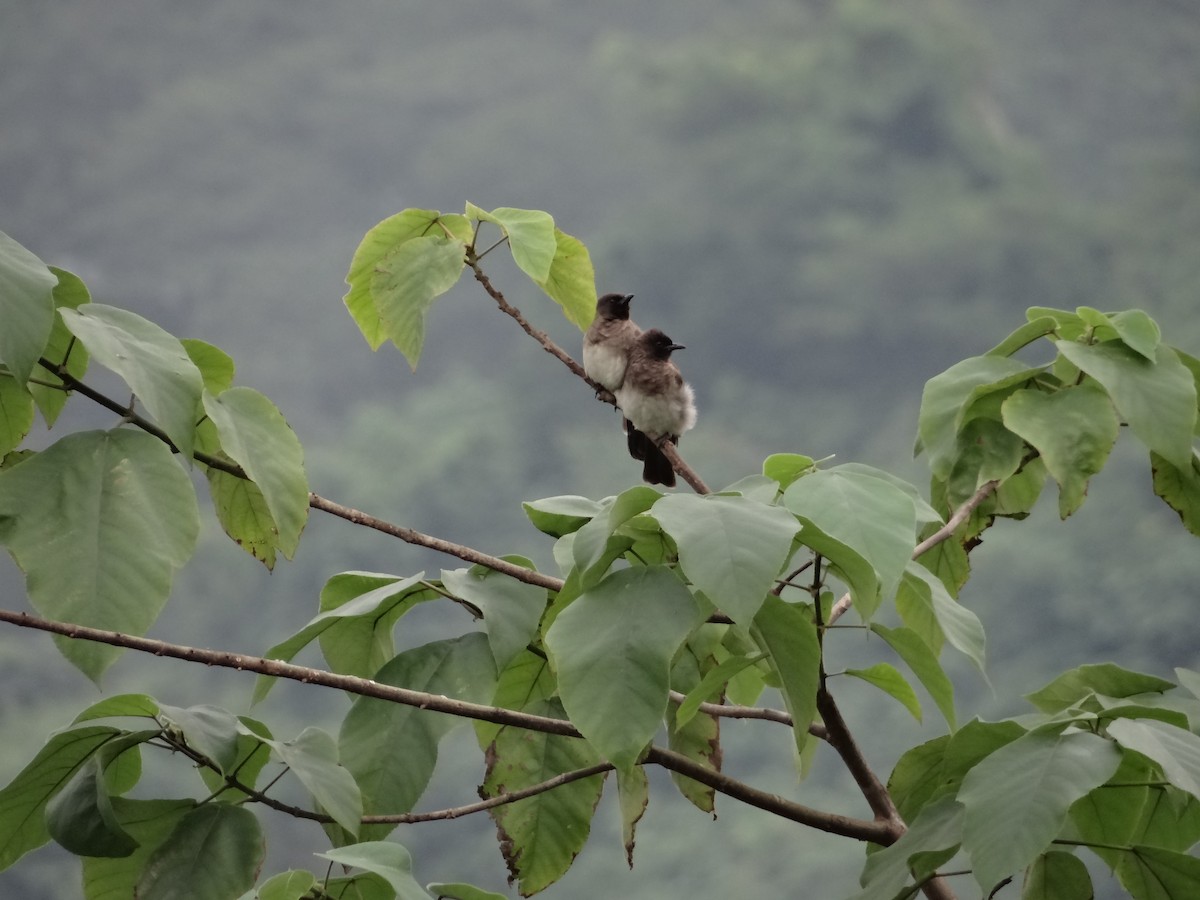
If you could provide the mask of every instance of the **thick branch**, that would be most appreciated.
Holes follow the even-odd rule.
[[[84,640],[118,646],[162,656],[314,684],[413,707],[540,732],[578,738],[583,735],[568,721],[457,700],[449,697],[397,687],[354,676],[349,676],[264,658],[198,648],[73,624],[38,618],[27,614],[0,609],[0,621]],[[647,752],[646,761],[661,765],[747,804],[812,827],[863,840],[888,844],[897,836],[883,824],[828,813],[789,801],[707,768],[673,751],[652,747]]]
[[[708,494],[712,492],[699,476],[681,457],[674,443],[670,441],[663,441],[660,445],[660,449],[670,462],[674,470],[699,494]]]

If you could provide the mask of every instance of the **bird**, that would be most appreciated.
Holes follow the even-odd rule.
[[[620,388],[624,380],[630,351],[642,331],[630,318],[629,306],[634,294],[608,293],[598,298],[595,317],[585,333],[583,345],[583,368],[590,379],[611,393]]]
[[[670,358],[672,353],[685,347],[674,342],[663,332],[657,328],[644,331],[632,346],[622,384],[614,393],[627,423],[628,448],[632,457],[643,461],[643,478],[647,483],[674,487],[676,482],[673,466],[663,453],[660,445],[665,439],[677,444],[681,435],[694,426],[696,418],[694,393]]]

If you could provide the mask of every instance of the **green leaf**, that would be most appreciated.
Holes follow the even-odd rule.
[[[936,478],[943,480],[948,479],[957,454],[958,434],[964,422],[964,416],[971,403],[987,392],[1018,384],[1035,376],[1042,371],[1006,357],[989,355],[966,359],[928,381],[924,387],[918,423],[919,441],[930,457],[930,466]]]
[[[891,900],[914,876],[922,878],[932,873],[936,866],[927,865],[917,866],[914,859],[919,854],[937,853],[942,862],[949,858],[962,839],[963,821],[963,808],[950,796],[926,807],[910,824],[908,829],[895,843],[870,855],[860,878],[864,890],[850,900]]]
[[[558,676],[562,701],[571,719],[595,749],[620,769],[632,765],[661,723],[668,704],[670,660],[701,617],[700,609],[688,589],[666,567],[650,566],[621,570],[608,576],[561,612],[545,636],[545,644],[553,667]]]
[[[536,635],[540,619],[548,603],[547,589],[525,583],[483,566],[474,566],[469,569],[442,572],[442,584],[453,594],[473,605],[481,611],[497,670],[502,670]],[[521,559],[520,564],[532,565],[530,561]],[[508,557],[507,562],[518,562],[517,558]]]
[[[338,763],[338,747],[333,737],[322,729],[310,726],[304,729],[294,740],[285,742],[271,741],[270,746],[311,794],[321,808],[330,814],[341,827],[357,836],[363,811],[363,803],[360,791],[351,773]]]
[[[137,397],[139,404],[145,408],[171,440],[187,465],[191,464],[203,384],[202,376],[179,340],[155,324],[127,310],[90,302],[75,309],[60,308],[59,313],[65,325],[86,347],[94,359],[123,378]]]
[[[369,841],[314,854],[342,865],[362,868],[383,878],[393,889],[400,900],[429,900],[430,895],[413,879],[411,854],[402,846],[395,843],[380,841]]]
[[[1185,853],[1171,851],[1149,846],[1136,846],[1132,848],[1130,866],[1122,871],[1122,883],[1137,900],[1192,900],[1200,894],[1200,859]]]
[[[1189,731],[1167,723],[1146,719],[1116,719],[1108,725],[1108,734],[1123,747],[1139,752],[1160,766],[1169,783],[1200,799],[1200,737]]]
[[[1109,397],[1099,388],[1085,384],[1049,394],[1034,390],[1021,390],[1008,397],[1002,407],[1005,425],[1039,451],[1047,469],[1059,485],[1059,509],[1061,518],[1065,519],[1083,504],[1089,478],[1101,470],[1118,436],[1119,423]]]
[[[1200,536],[1200,455],[1193,453],[1190,466],[1180,469],[1158,454],[1151,451],[1150,455],[1154,492],[1178,514],[1185,527],[1193,534]]]
[[[533,525],[540,531],[553,537],[558,538],[576,531],[592,518],[604,511],[604,506],[600,503],[581,496],[565,495],[531,502],[524,502],[522,506]]]
[[[627,863],[632,870],[635,844],[636,826],[646,811],[649,799],[649,789],[648,778],[643,767],[634,767],[628,770],[620,770],[616,772],[622,827],[622,839]]]
[[[377,349],[389,336],[372,290],[373,283],[377,268],[386,257],[407,241],[421,236],[445,236],[447,231],[465,243],[470,241],[470,226],[462,216],[444,216],[433,210],[407,209],[382,221],[367,232],[355,253],[346,280],[350,288],[344,298],[345,305],[372,349]],[[461,220],[462,228],[458,228],[453,220]]]
[[[688,698],[667,717],[668,747],[714,772],[720,771],[722,756],[719,719],[708,713],[697,713],[694,708],[685,718],[681,716],[682,707],[693,703],[697,705],[706,700],[719,701],[730,669],[726,669],[722,678],[710,680],[703,672],[715,662],[714,647],[708,642],[727,631],[721,626],[705,626],[694,632],[676,659],[671,672],[672,689],[685,693]],[[673,782],[682,795],[701,811],[712,814],[715,808],[715,789],[672,770],[670,774]]]
[[[303,450],[294,433],[272,402],[258,392],[246,387],[234,387],[217,396],[205,394],[203,401],[205,411],[216,425],[224,451],[237,462],[261,491],[275,527],[277,545],[287,559],[293,557],[307,519],[308,505],[308,486],[303,464]]]
[[[893,591],[911,557],[915,545],[916,509],[911,495],[890,482],[855,470],[844,471],[840,467],[814,473],[795,482],[784,493],[784,504],[807,525],[800,537],[801,542],[828,556],[835,565],[843,564],[836,549],[822,542],[818,546],[808,528],[810,524],[822,534],[849,548],[871,565],[878,577],[881,592],[885,597]],[[856,608],[864,620],[869,620],[880,602],[879,594],[860,587],[854,598]]]
[[[462,241],[438,234],[413,238],[399,245],[376,263],[370,281],[370,292],[386,335],[406,357],[412,369],[416,369],[424,343],[426,319],[435,299],[450,290],[458,280],[464,266],[465,245]]]
[[[576,568],[579,572],[583,588],[589,587],[605,573],[611,563],[610,554],[611,539],[616,531],[630,519],[648,510],[664,496],[660,492],[646,485],[638,485],[623,492],[612,500],[605,509],[579,528],[571,547]]]
[[[1024,347],[1043,337],[1053,333],[1057,324],[1052,317],[1041,316],[1032,319],[1012,332],[1009,336],[986,353],[985,356],[1002,357],[1008,357]]]
[[[968,657],[982,674],[986,671],[986,638],[982,624],[974,613],[953,599],[939,579],[920,564],[912,563],[907,567],[901,583],[906,590],[909,604],[923,606],[927,604],[941,632],[955,648]],[[930,644],[931,651],[937,649]]]
[[[1123,342],[1134,351],[1152,362],[1156,360],[1157,349],[1161,339],[1161,332],[1156,322],[1142,310],[1134,309],[1119,312],[1108,316],[1109,322]]]
[[[201,340],[184,338],[181,343],[189,357],[201,373],[204,390],[214,395],[218,395],[231,387],[236,371],[235,363],[231,356],[216,346]]]
[[[1120,750],[1110,741],[1089,733],[1058,734],[1035,730],[989,754],[966,775],[957,796],[966,809],[962,844],[972,861],[976,881],[986,894],[1002,879],[1022,870],[1047,849],[1064,824],[1071,804],[1109,779],[1121,762]]]
[[[322,611],[298,632],[266,651],[266,658],[288,661],[315,639],[322,638],[322,649],[333,671],[370,678],[394,653],[391,631],[398,617],[418,603],[438,595],[423,584],[423,573],[404,579],[389,575],[359,572],[347,572],[333,576],[323,588],[321,596]],[[260,702],[270,690],[276,679],[261,675],[257,681],[252,702]]]
[[[212,762],[225,774],[231,774],[238,761],[239,724],[235,716],[226,710],[210,705],[199,705],[185,709],[161,704],[159,713],[169,727],[181,733],[188,745]]]
[[[819,686],[821,650],[811,606],[790,604],[770,594],[756,617],[752,634],[756,643],[768,654],[773,669],[779,678],[785,705],[794,722],[792,730],[797,751],[803,751],[809,739],[808,725],[817,718],[816,694]]]
[[[769,456],[763,463],[762,471],[763,475],[777,482],[780,489],[785,489],[799,478],[813,470],[815,465],[814,460],[810,457],[799,454],[787,453],[780,453]]]
[[[436,764],[439,740],[463,721],[454,716],[367,697],[358,697],[344,719],[339,736],[340,761],[355,777],[363,796],[364,812],[371,814],[408,812],[422,795]],[[374,676],[377,682],[479,703],[491,701],[496,678],[494,664],[487,638],[482,633],[472,632],[455,639],[435,642],[399,654]],[[364,826],[363,833],[388,833],[394,826]]]
[[[265,855],[265,844],[257,818],[247,808],[211,802],[192,810],[183,816],[167,838],[151,855],[135,887],[134,895],[140,900],[178,900],[185,885],[188,900],[226,900],[239,895],[253,886]]]
[[[922,713],[919,701],[915,692],[899,671],[889,664],[879,663],[865,669],[846,669],[844,674],[854,677],[873,685],[899,701],[918,722],[922,721]]]
[[[6,234],[0,231],[0,320],[5,324],[0,330],[0,359],[22,385],[29,379],[48,342],[54,321],[53,289],[57,278],[40,259]]]
[[[568,319],[583,331],[587,328],[595,314],[596,294],[594,270],[587,248],[580,240],[556,228],[554,232],[556,244],[555,254],[547,278],[538,282],[539,287],[560,306]]]
[[[1075,705],[1081,700],[1093,693],[1115,698],[1124,698],[1147,693],[1161,693],[1176,687],[1172,682],[1155,676],[1131,671],[1111,663],[1085,665],[1067,671],[1040,689],[1025,696],[1035,707],[1047,714],[1054,714]]]
[[[946,720],[951,731],[956,728],[953,685],[928,645],[914,632],[907,628],[891,629],[873,622],[870,628],[886,641],[905,662],[922,683]]]
[[[1063,356],[1098,382],[1107,390],[1117,410],[1133,431],[1149,448],[1180,468],[1190,466],[1192,458],[1192,437],[1197,418],[1197,389],[1192,375],[1170,348],[1164,345],[1157,347],[1155,362],[1148,360],[1123,344],[1116,342],[1089,345],[1059,340],[1056,345]]]
[[[137,846],[137,842],[120,826],[112,809],[100,755],[93,755],[74,775],[68,784],[51,799],[46,807],[46,821],[49,832],[58,844],[76,855],[102,857],[121,857],[130,855]]]
[[[169,593],[173,573],[191,556],[199,530],[199,515],[191,482],[163,443],[139,430],[121,429],[109,432],[81,432],[68,436],[17,466],[0,472],[0,538],[24,572],[31,602],[45,617],[143,636],[157,617]],[[95,681],[120,654],[119,647],[62,639],[56,643],[69,660]]]
[[[270,730],[260,721],[241,715],[238,719],[238,734],[231,773],[236,775],[237,782],[250,788],[254,787],[260,774],[271,758],[270,748],[266,743],[272,736]],[[244,791],[231,787],[222,775],[204,766],[198,772],[213,795],[219,795],[222,802],[235,803],[248,795]]]
[[[75,717],[72,725],[95,719],[121,717],[155,718],[159,711],[159,704],[153,697],[143,694],[123,694],[105,698],[90,706]]]
[[[1027,309],[1026,314],[1027,319],[1031,322],[1043,317],[1052,319],[1055,323],[1055,331],[1057,336],[1069,340],[1076,340],[1084,334],[1086,327],[1078,312],[1047,307],[1034,306]]]
[[[549,277],[556,250],[555,227],[553,217],[544,211],[501,207],[488,212],[468,203],[466,212],[467,218],[490,222],[499,226],[508,239],[508,243],[517,266],[536,282],[545,282]]]
[[[119,729],[105,726],[89,726],[61,732],[53,736],[34,758],[0,793],[0,871],[6,869],[26,853],[46,843],[50,838],[43,813],[47,803],[72,777],[77,770],[103,746],[123,734]]]
[[[50,362],[59,365],[65,361],[68,373],[76,379],[82,379],[87,370],[90,357],[85,347],[75,340],[60,316],[55,316],[51,332],[42,355]],[[52,266],[49,270],[57,277],[58,282],[53,291],[53,300],[55,307],[76,308],[91,301],[90,294],[81,279],[68,271]],[[48,427],[54,424],[65,405],[69,396],[66,391],[31,383],[28,387]]]
[[[675,711],[675,722],[678,727],[683,727],[696,713],[701,703],[705,702],[716,693],[737,673],[765,658],[761,655],[749,656],[736,655],[727,659],[706,673],[696,686],[687,692],[684,700]]]
[[[1091,878],[1084,863],[1077,856],[1061,851],[1048,851],[1037,858],[1027,872],[1022,889],[1021,900],[1093,900],[1094,892]]]
[[[188,799],[150,800],[132,800],[114,796],[111,800],[112,810],[120,826],[138,845],[130,855],[122,857],[83,857],[82,862],[82,883],[86,900],[128,900],[134,896],[135,885],[152,853],[167,839],[182,817],[196,806],[195,801]]]
[[[507,895],[487,891],[468,884],[460,883],[430,883],[426,888],[440,900],[508,900]]]
[[[735,496],[664,495],[653,507],[652,513],[678,546],[680,563],[690,582],[738,623],[747,624],[752,621],[787,559],[799,525],[795,517],[784,509]]]
[[[302,900],[316,884],[316,877],[310,872],[302,870],[289,870],[277,874],[266,880],[257,890],[257,900]]]
[[[10,375],[0,372],[0,458],[20,445],[30,430],[34,417],[34,401],[23,385]]]
[[[593,815],[602,791],[604,776],[599,774],[569,782],[549,791],[488,810],[500,834],[501,851],[522,895],[531,895],[553,883],[567,871],[588,838]],[[482,748],[486,751],[487,773],[479,795],[488,799],[541,783],[562,774],[596,765],[602,759],[584,740],[477,721],[476,730]],[[526,650],[501,674],[493,702],[497,706],[558,719],[566,718],[561,704],[554,695],[557,688],[546,660]]]
[[[215,468],[207,468],[206,474],[215,513],[225,533],[239,546],[254,558],[262,562],[269,571],[273,570],[276,559],[276,550],[279,539],[276,525],[262,490],[255,482]]]

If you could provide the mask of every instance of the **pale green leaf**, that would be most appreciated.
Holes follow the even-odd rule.
[[[257,900],[302,900],[311,890],[316,883],[316,877],[310,872],[302,870],[290,870],[276,874],[267,880],[257,889]]]
[[[1161,332],[1156,322],[1142,310],[1132,309],[1123,311],[1110,315],[1108,319],[1111,326],[1126,345],[1139,354],[1152,362],[1156,360],[1157,349],[1161,339]]]
[[[159,704],[153,697],[143,694],[122,694],[104,698],[78,714],[72,722],[73,725],[86,721],[104,718],[129,717],[153,718],[159,713]]]
[[[809,739],[808,725],[817,718],[816,696],[820,681],[820,662],[821,650],[811,606],[790,604],[773,595],[769,595],[756,616],[752,633],[754,640],[769,656],[770,663],[779,680],[786,708],[793,720],[793,736],[798,753],[803,750]]]
[[[532,524],[540,531],[556,538],[575,532],[585,523],[603,511],[605,507],[600,502],[572,494],[523,503],[523,507]]]
[[[604,505],[604,510],[578,529],[571,547],[575,565],[580,574],[581,583],[586,589],[604,574],[611,562],[609,550],[610,540],[616,531],[630,519],[646,511],[664,496],[660,492],[646,485],[638,485],[623,492]]]
[[[1008,397],[1002,407],[1005,425],[1039,451],[1048,471],[1059,485],[1059,515],[1065,519],[1083,504],[1089,478],[1101,470],[1118,436],[1119,423],[1109,397],[1098,388],[1085,384],[1049,394],[1034,390],[1021,390]]]
[[[979,762],[965,777],[957,797],[966,809],[962,844],[971,858],[976,880],[985,894],[1004,878],[1016,874],[1044,852],[1065,823],[1070,805],[1109,779],[1120,763],[1121,753],[1113,742],[1089,733],[1060,734],[1035,730],[1000,748]]]
[[[488,212],[470,205],[467,213],[468,217],[490,222],[499,226],[508,239],[508,243],[517,266],[534,281],[540,283],[548,280],[556,251],[555,226],[553,217],[544,211],[501,207]]]
[[[322,729],[310,726],[302,731],[294,740],[285,742],[277,741],[270,742],[270,746],[311,794],[321,808],[330,814],[341,827],[352,834],[358,833],[363,812],[362,796],[356,783],[349,771],[338,763],[338,747],[333,737]]]
[[[189,357],[201,373],[204,389],[213,395],[217,395],[231,387],[236,371],[235,363],[231,356],[216,346],[202,340],[185,338],[181,342]]]
[[[206,474],[214,511],[225,533],[239,546],[254,558],[262,562],[269,571],[274,569],[278,539],[277,527],[261,488],[254,481],[236,476],[217,468],[207,468]]]
[[[80,380],[86,373],[90,359],[86,349],[65,326],[61,316],[56,316],[43,355],[51,364],[62,365],[65,359],[68,374]],[[75,308],[92,301],[87,287],[79,277],[65,270],[51,266],[50,271],[57,277],[58,282],[53,291],[53,300],[55,307]],[[29,383],[28,387],[48,427],[53,426],[68,400],[68,392],[44,385]],[[51,383],[57,382],[57,372],[54,377],[46,378]]]
[[[1056,327],[1056,322],[1052,317],[1040,316],[1032,319],[1012,332],[1011,334],[985,354],[986,356],[1007,357],[1040,338],[1053,333]]]
[[[956,728],[953,685],[930,647],[914,632],[908,628],[891,629],[873,622],[870,628],[888,643],[917,677],[930,695],[952,731]],[[915,717],[920,720],[919,707]]]
[[[376,262],[370,282],[370,292],[386,335],[405,356],[414,371],[423,349],[426,319],[435,299],[450,290],[458,280],[464,266],[465,245],[460,240],[434,234],[411,239],[401,244]]]
[[[1109,735],[1125,748],[1139,752],[1160,766],[1167,780],[1172,784],[1195,797],[1200,798],[1200,737],[1189,731],[1167,723],[1148,719],[1117,719],[1108,725]]]
[[[1133,431],[1148,447],[1179,468],[1186,468],[1192,461],[1192,437],[1197,418],[1197,389],[1191,373],[1168,346],[1160,345],[1156,351],[1156,360],[1150,361],[1120,342],[1087,345],[1070,341],[1057,341],[1056,345],[1063,356],[1097,381],[1107,390],[1117,410]]]
[[[582,331],[587,328],[595,314],[596,294],[594,269],[587,248],[580,240],[556,228],[554,232],[556,244],[555,254],[547,278],[537,282],[544,292],[561,307],[566,317]]]
[[[0,458],[19,446],[27,435],[32,425],[34,417],[34,401],[29,392],[9,374],[0,372]]]
[[[234,387],[217,396],[205,393],[203,403],[205,411],[216,425],[224,451],[237,462],[260,490],[274,524],[277,546],[288,559],[292,558],[307,519],[308,505],[308,485],[303,464],[303,450],[294,433],[272,402],[262,394],[247,387]]]
[[[779,453],[769,456],[763,463],[762,471],[763,475],[777,482],[780,489],[785,489],[800,477],[814,470],[814,460],[810,457],[804,455],[791,453]]]
[[[227,900],[247,890],[254,884],[265,855],[265,843],[258,820],[252,812],[244,807],[210,802],[183,815],[167,838],[150,856],[136,885],[134,895],[140,900],[179,900],[181,887],[187,885],[187,900]]]
[[[922,712],[916,693],[896,668],[886,663],[879,663],[864,669],[849,668],[845,670],[845,674],[861,680],[878,688],[898,701],[918,722],[922,721]]]
[[[238,761],[238,747],[239,727],[237,719],[229,712],[213,705],[198,705],[185,709],[161,704],[159,713],[168,727],[180,732],[187,745],[201,754],[216,765],[224,773],[231,774]]]
[[[677,727],[682,727],[695,715],[701,703],[705,702],[716,693],[733,677],[745,668],[754,664],[765,657],[761,655],[749,656],[736,655],[727,659],[706,673],[696,686],[688,690],[684,700],[675,711],[675,720]]]
[[[943,861],[951,855],[962,839],[963,821],[963,807],[951,797],[945,797],[925,808],[909,825],[908,829],[895,843],[870,855],[859,880],[864,889],[850,900],[893,900],[897,893],[916,876],[923,877],[931,873],[931,867],[912,865],[917,854],[939,854]]]
[[[936,576],[920,564],[910,562],[901,581],[921,603],[928,603],[939,628],[951,645],[968,657],[982,674],[986,672],[986,638],[982,623],[976,614],[955,600]]]
[[[105,432],[81,432],[67,436],[32,458],[0,473],[0,537],[25,574],[30,600],[48,618],[143,636],[166,602],[174,572],[190,557],[199,532],[199,518],[195,495],[189,478],[160,440],[130,428]],[[122,652],[107,645],[65,640],[57,642],[63,654],[95,680]]]
[[[1062,674],[1040,689],[1024,697],[1043,713],[1054,714],[1072,706],[1093,693],[1115,698],[1124,698],[1147,693],[1160,693],[1176,687],[1172,682],[1155,676],[1131,671],[1111,663],[1083,665]]]
[[[668,701],[670,660],[692,629],[700,622],[701,612],[690,592],[668,568],[657,566],[625,569],[611,574],[561,612],[545,636],[545,644],[558,679],[562,701],[572,721],[603,757],[619,768],[631,766],[662,722]]]
[[[94,359],[123,378],[136,396],[138,404],[149,413],[170,439],[188,465],[192,462],[196,424],[199,419],[203,386],[202,376],[179,340],[155,324],[130,311],[90,302],[75,309],[60,308],[59,313],[65,325],[84,345]]]
[[[691,583],[737,623],[746,624],[752,621],[788,557],[799,523],[787,510],[736,496],[704,496],[680,494],[664,496],[652,507],[652,514],[676,543],[681,566]]]
[[[1193,534],[1200,536],[1200,455],[1193,453],[1191,463],[1185,468],[1180,469],[1153,451],[1150,455],[1154,492],[1178,514],[1185,527]]]
[[[507,895],[484,890],[468,884],[460,883],[430,883],[426,888],[439,900],[508,900]]]
[[[0,331],[0,359],[14,375],[19,383],[24,384],[30,377],[49,340],[54,320],[54,307],[52,292],[57,279],[44,262],[6,234],[0,231],[0,319],[4,324]]]

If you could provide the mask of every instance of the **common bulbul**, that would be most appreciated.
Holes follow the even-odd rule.
[[[583,367],[588,377],[614,394],[624,381],[630,352],[642,331],[629,317],[629,305],[634,295],[628,294],[608,293],[598,298],[595,317],[584,336],[583,349]]]
[[[684,381],[678,368],[670,359],[672,352],[683,349],[660,330],[650,329],[639,336],[631,348],[623,383],[615,392],[616,399],[631,427],[627,429],[629,450],[633,458],[644,460],[643,477],[647,483],[674,487],[676,480],[672,466],[660,448],[660,442],[667,439],[677,444],[681,434],[693,427],[696,417],[693,389]]]

